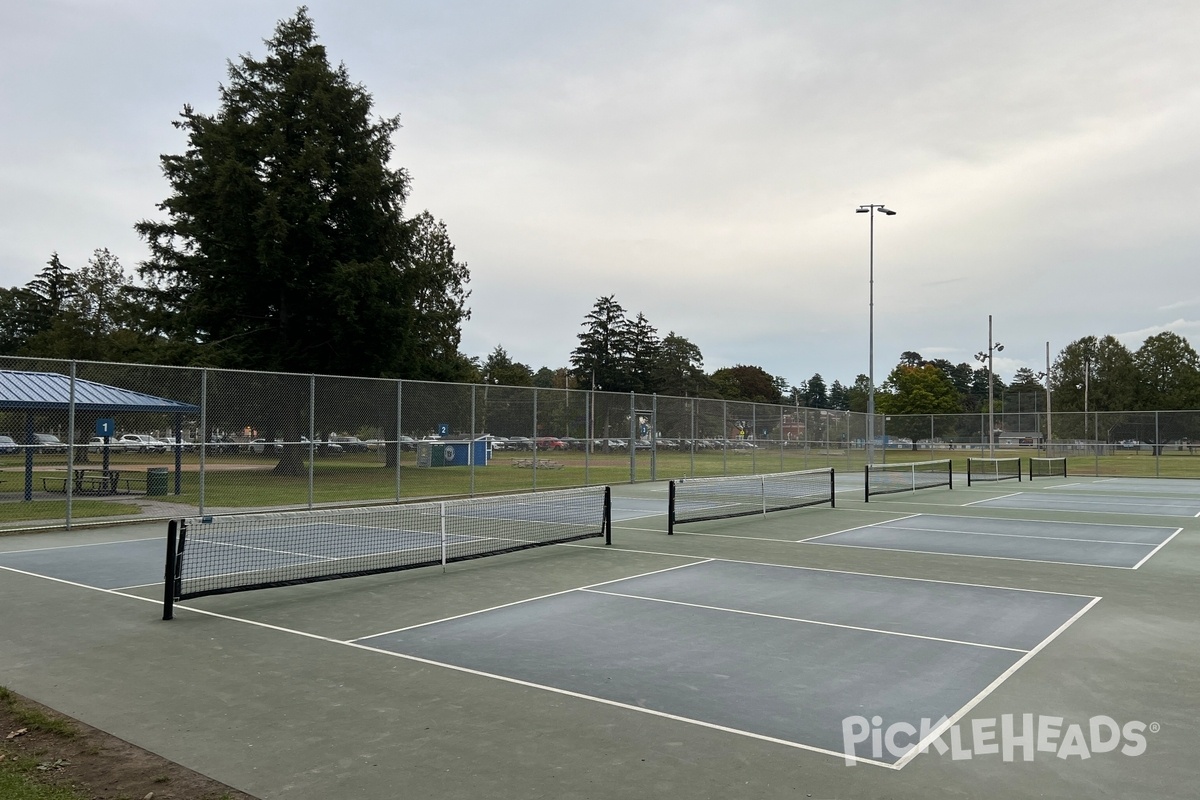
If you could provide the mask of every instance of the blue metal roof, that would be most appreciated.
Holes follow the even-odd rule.
[[[68,409],[70,402],[71,381],[67,374],[0,370],[0,410],[22,409],[43,410]],[[75,378],[75,408],[81,411],[124,412],[199,413],[198,406]]]

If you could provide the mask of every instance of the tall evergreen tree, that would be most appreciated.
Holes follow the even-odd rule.
[[[441,228],[427,219],[408,225],[401,216],[410,181],[405,170],[389,166],[398,118],[373,118],[371,95],[350,79],[344,66],[331,67],[305,8],[278,24],[261,61],[246,54],[228,66],[228,82],[220,88],[220,109],[210,117],[186,105],[176,125],[188,134],[185,153],[163,156],[160,163],[173,193],[159,205],[168,220],[139,222],[136,227],[152,252],[139,271],[152,284],[152,298],[167,311],[171,334],[203,343],[217,363],[255,369],[423,377],[457,347],[456,324],[463,316],[465,266],[455,263]]]
[[[829,393],[829,408],[836,410],[849,410],[849,390],[839,381],[835,379],[830,386]]]
[[[654,367],[659,355],[660,341],[656,329],[640,311],[633,320],[627,322],[625,339],[628,344],[628,370],[631,384],[635,392],[653,392],[658,390],[654,383]]]
[[[582,324],[585,330],[578,335],[579,344],[572,353],[570,359],[574,374],[580,386],[584,388],[623,392],[636,390],[628,369],[631,347],[629,336],[630,327],[623,308],[612,294],[598,299]]]
[[[803,404],[811,408],[825,408],[829,407],[829,400],[826,385],[821,375],[816,372],[805,384],[802,399]]]
[[[652,384],[655,391],[661,394],[680,397],[699,397],[705,385],[706,378],[703,372],[703,358],[700,350],[694,343],[672,331],[661,340],[652,374]]]

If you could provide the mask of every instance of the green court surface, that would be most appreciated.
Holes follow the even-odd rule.
[[[685,524],[666,535],[667,484],[614,485],[612,546],[590,539],[435,567],[192,599],[176,604],[174,620],[161,620],[165,525],[131,525],[0,537],[0,684],[261,798],[897,798],[1194,798],[1197,698],[1200,694],[1200,480],[1050,478],[937,488],[862,498],[862,474],[839,475],[836,504]]]

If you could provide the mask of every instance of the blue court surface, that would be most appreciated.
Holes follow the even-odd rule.
[[[1200,497],[1149,497],[1145,496],[1113,494],[1111,489],[1099,490],[1103,496],[1072,496],[1065,492],[1016,492],[1012,494],[971,503],[973,507],[1006,508],[1042,511],[1065,511],[1098,514],[1115,514],[1190,517],[1200,517]]]
[[[952,719],[974,704],[1096,602],[1095,597],[896,578],[760,564],[711,560],[361,638],[355,643],[407,657],[805,749],[846,756],[843,720],[864,714],[928,729],[930,720]],[[859,760],[898,768],[916,754],[917,738],[911,738],[909,750],[873,759],[852,748],[848,753]]]
[[[853,547],[935,554],[1037,561],[1062,564],[1137,569],[1179,532],[1179,528],[1072,522],[1040,521],[919,514],[802,540],[807,544]]]
[[[1166,495],[1185,495],[1193,497],[1200,496],[1200,481],[1192,479],[1167,478],[1100,478],[1053,485],[1049,488],[1055,491],[1074,492],[1089,492],[1109,495],[1134,494],[1142,494],[1159,496]]]

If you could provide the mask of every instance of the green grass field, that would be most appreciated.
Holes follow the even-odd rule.
[[[311,499],[307,461],[298,475],[275,475],[276,457],[244,453],[208,456],[202,483],[205,509],[270,508],[293,506],[382,502],[567,487],[721,475],[751,474],[831,467],[840,472],[861,472],[866,459],[865,451],[856,449],[777,447],[765,446],[757,448],[694,451],[662,450],[652,459],[650,450],[637,449],[632,464],[628,452],[549,451],[535,454],[526,451],[496,452],[488,467],[417,468],[415,452],[402,452],[400,469],[386,464],[381,453],[372,452],[317,458],[311,466]],[[42,456],[35,465],[35,500],[23,501],[23,460],[18,456],[0,457],[0,522],[65,519],[66,497],[43,491],[43,478],[50,487],[66,478],[65,457]],[[1200,452],[1168,451],[1156,458],[1151,452],[1106,450],[1098,456],[1093,450],[1068,455],[1068,473],[1081,476],[1200,477]],[[148,467],[169,467],[168,494],[143,499],[192,509],[201,501],[201,478],[198,454],[183,453],[179,495],[175,493],[174,454],[119,453],[110,458],[109,467],[140,480]],[[72,518],[82,519],[139,514],[140,492],[101,498],[85,495],[73,497]],[[906,450],[877,448],[876,461],[894,463],[950,458],[956,472],[966,472],[966,458],[981,456],[979,450]],[[1038,451],[1023,449],[996,450],[996,456],[1027,458]],[[101,459],[93,454],[83,467],[100,468]]]

